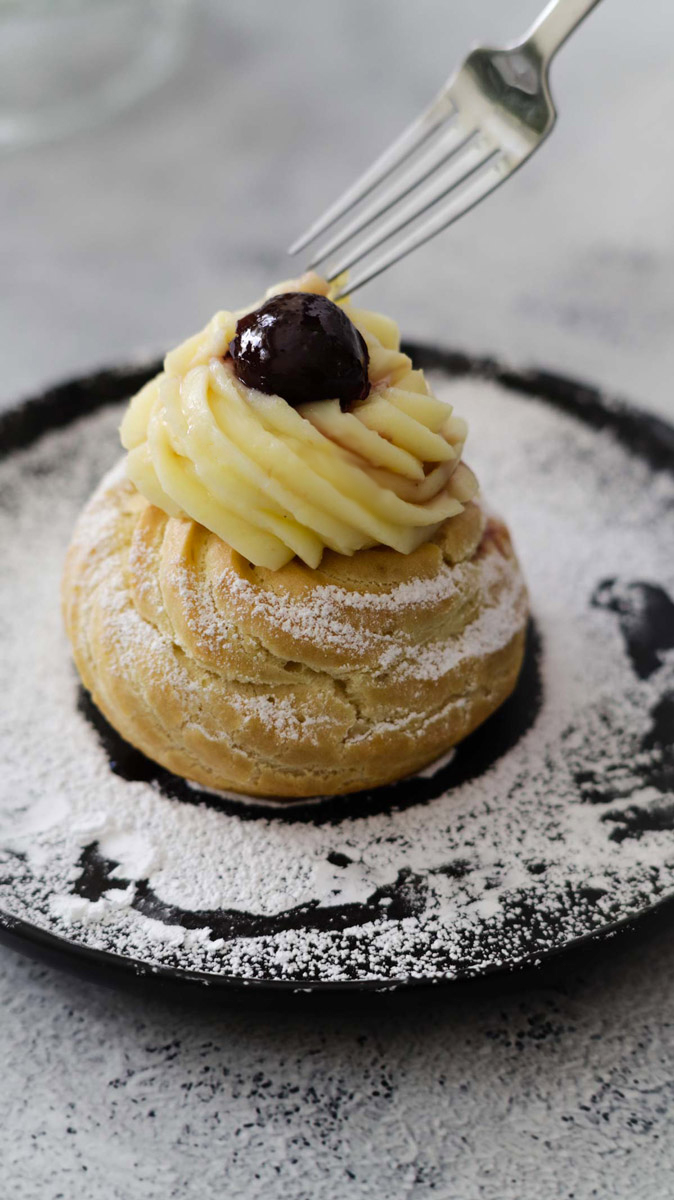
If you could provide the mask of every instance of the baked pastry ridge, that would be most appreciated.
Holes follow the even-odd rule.
[[[408,557],[381,547],[347,558],[328,551],[314,573],[295,560],[276,572],[252,566],[217,537],[190,520],[170,517],[148,503],[118,468],[102,484],[81,517],[66,562],[63,608],[78,670],[99,708],[122,736],[165,767],[201,785],[259,795],[290,798],[351,791],[386,783],[418,770],[467,735],[505,699],[514,686],[522,659],[526,608],[525,589],[506,528],[474,502]]]

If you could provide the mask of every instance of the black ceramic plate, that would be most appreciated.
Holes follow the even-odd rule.
[[[83,501],[118,453],[115,429],[122,401],[152,374],[157,365],[104,372],[59,387],[0,417],[0,533],[7,570],[0,620],[0,682],[6,699],[0,777],[0,937],[22,950],[114,981],[153,980],[185,989],[368,990],[463,981],[515,972],[627,929],[674,899],[674,632],[673,575],[674,430],[658,420],[550,373],[516,371],[417,345],[410,350],[471,423],[470,455],[489,497],[510,521],[531,587],[532,613],[525,664],[517,690],[504,707],[433,772],[375,792],[271,810],[198,791],[145,759],[116,736],[77,684],[58,619],[58,577],[68,532]],[[202,848],[192,862],[178,843],[188,837]]]

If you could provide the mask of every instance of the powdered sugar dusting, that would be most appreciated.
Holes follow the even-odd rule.
[[[60,619],[58,593],[62,559],[77,511],[104,470],[117,459],[116,411],[104,411],[57,431],[0,465],[0,534],[8,581],[0,598],[1,684],[6,701],[0,735],[0,908],[86,945],[219,976],[331,982],[453,976],[537,953],[635,910],[674,890],[674,841],[670,760],[660,731],[674,697],[674,649],[664,641],[652,661],[635,670],[638,645],[629,646],[629,606],[674,594],[674,565],[671,558],[674,481],[622,449],[609,431],[597,432],[535,400],[516,396],[493,384],[473,379],[438,386],[470,420],[469,458],[493,503],[510,525],[531,593],[532,608],[541,637],[544,701],[532,726],[485,771],[463,771],[461,747],[448,763],[383,801],[329,821],[280,819],[274,811],[245,811],[196,791],[191,803],[170,796],[154,781],[115,775],[93,729],[76,708],[77,685]],[[348,627],[335,616],[334,589],[287,612],[293,630],[339,642]],[[402,588],[377,598],[382,614],[393,615],[410,603],[432,602],[453,584],[448,573],[431,584]],[[389,669],[433,679],[448,668],[440,646],[392,658]],[[507,636],[507,598],[473,624],[471,645],[488,649]],[[147,630],[120,590],[115,625],[128,655]],[[257,697],[245,717],[274,721],[289,731],[298,714]],[[363,601],[344,588],[340,603],[353,609]],[[409,803],[416,789],[429,803]],[[96,865],[97,887],[86,882]],[[103,521],[96,536],[110,536]]]

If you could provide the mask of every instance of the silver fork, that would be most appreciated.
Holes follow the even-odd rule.
[[[364,260],[369,260],[336,297],[352,293],[461,217],[514,173],[542,143],[554,126],[556,115],[548,84],[549,65],[560,46],[600,0],[552,0],[522,40],[504,49],[475,48],[429,106],[388,149],[290,248],[289,253],[297,254],[357,208],[357,214],[335,234],[317,247],[307,267],[314,268],[338,251],[342,252],[326,274],[331,281]],[[374,261],[371,255],[390,238],[396,240]]]

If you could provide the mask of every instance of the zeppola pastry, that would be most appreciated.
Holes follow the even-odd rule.
[[[354,791],[393,781],[426,766],[486,719],[512,691],[521,665],[527,616],[526,590],[505,526],[477,499],[477,480],[462,459],[467,423],[431,393],[423,375],[399,349],[398,329],[389,318],[329,299],[328,284],[312,273],[270,291],[260,307],[237,313],[219,311],[204,330],[167,355],[163,371],[132,398],[120,429],[126,457],[102,482],[79,519],[65,565],[63,597],[65,619],[79,673],[98,707],[123,737],[162,765],[200,785],[254,795],[289,799]]]

